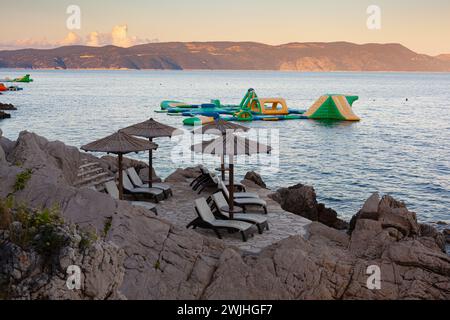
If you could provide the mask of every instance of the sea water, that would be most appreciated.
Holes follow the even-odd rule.
[[[416,211],[421,221],[450,221],[450,74],[406,73],[312,73],[245,71],[33,71],[31,73],[36,82],[21,85],[25,91],[3,94],[0,98],[1,102],[14,104],[19,110],[12,112],[12,119],[0,121],[4,136],[15,140],[22,129],[31,131],[52,140],[59,140],[78,147],[129,125],[143,121],[150,117],[178,128],[190,129],[182,126],[182,118],[156,113],[162,100],[170,99],[196,103],[207,102],[211,99],[219,99],[224,103],[239,103],[248,88],[253,87],[260,97],[284,97],[291,109],[307,109],[321,94],[334,93],[357,95],[361,98],[354,105],[354,110],[363,120],[355,123],[300,120],[272,122],[258,121],[244,124],[255,129],[275,130],[279,140],[279,159],[266,165],[262,162],[247,161],[236,165],[238,180],[249,170],[260,172],[270,189],[300,183],[314,185],[320,201],[333,208],[341,215],[348,218],[360,209],[364,201],[374,192],[389,194],[404,201],[410,209]],[[154,154],[154,165],[158,174],[164,178],[176,168],[195,164],[174,155],[174,151],[181,140],[157,139],[160,148]],[[0,78],[24,75],[25,71],[1,69]],[[146,153],[131,156],[143,160],[147,159]],[[205,162],[212,168],[217,164],[206,158]]]

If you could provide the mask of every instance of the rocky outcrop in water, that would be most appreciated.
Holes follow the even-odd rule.
[[[285,239],[265,249],[257,255],[246,255],[214,238],[205,237],[194,231],[177,228],[146,210],[132,207],[126,202],[114,200],[105,194],[86,189],[77,189],[70,185],[70,169],[77,163],[80,156],[71,148],[59,143],[53,143],[31,133],[22,133],[13,148],[3,149],[9,162],[0,162],[0,199],[12,194],[16,200],[33,208],[51,207],[57,204],[64,220],[80,229],[97,230],[106,246],[103,250],[118,258],[108,248],[108,243],[124,251],[123,278],[115,296],[112,289],[121,278],[119,267],[108,269],[107,277],[96,271],[102,265],[97,261],[88,263],[86,269],[101,279],[92,278],[89,293],[81,291],[69,297],[75,299],[98,298],[121,298],[120,294],[129,299],[410,299],[450,299],[450,257],[443,253],[432,230],[426,230],[417,224],[415,215],[394,199],[387,197],[381,199],[370,198],[353,222],[351,235],[313,222],[308,228],[308,237],[295,236]],[[313,191],[305,187],[300,195],[296,189],[293,194],[299,196],[304,209],[314,214]],[[198,168],[174,172],[170,180],[177,181],[198,175]],[[370,282],[368,271],[380,270],[380,282]],[[15,249],[7,249],[9,262],[24,253]],[[31,170],[29,177],[17,188],[17,181],[27,169]],[[38,281],[31,276],[21,276],[19,282]],[[93,255],[103,261],[104,253],[97,252]],[[47,287],[42,292],[53,292]],[[64,161],[60,160],[61,155],[67,157]],[[75,262],[80,257],[76,251]],[[44,298],[54,297],[38,295]]]
[[[1,111],[0,112],[0,120],[5,119],[7,119],[11,118],[11,115],[5,112]]]
[[[281,205],[281,207],[285,210],[304,217],[312,221],[317,221],[336,229],[343,230],[348,228],[348,224],[343,220],[339,219],[337,214],[334,210],[324,207],[326,206],[317,202],[316,194],[314,188],[306,185],[300,184],[286,188],[281,188],[271,195],[269,196]]]
[[[349,233],[353,232],[359,220],[371,220],[376,221],[380,224],[382,228],[388,232],[390,236],[400,241],[406,238],[417,238],[426,239],[434,243],[441,251],[445,252],[445,238],[437,229],[430,225],[423,224],[419,224],[415,213],[408,210],[405,204],[387,195],[380,198],[379,194],[375,193],[366,201],[363,207],[350,221]]]
[[[0,101],[0,110],[8,110],[10,111],[17,110],[17,108],[13,106],[15,105],[5,103],[1,103]]]
[[[249,183],[265,189],[267,188],[267,186],[263,180],[261,176],[261,175],[254,171],[248,171],[244,177],[244,181],[242,183],[246,184]]]
[[[12,104],[8,104],[0,103],[0,120],[4,119],[8,119],[12,117],[11,116],[9,113],[4,112],[4,110],[12,111],[13,110],[17,110]]]

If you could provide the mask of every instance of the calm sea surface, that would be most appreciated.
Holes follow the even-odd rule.
[[[33,71],[34,84],[21,84],[25,91],[1,95],[0,101],[15,104],[19,110],[12,113],[13,119],[0,121],[0,127],[7,138],[16,139],[20,131],[29,130],[53,140],[59,140],[78,147],[93,140],[112,133],[116,130],[151,117],[182,129],[182,118],[155,113],[161,100],[170,99],[192,102],[207,102],[212,98],[219,98],[225,103],[239,103],[246,90],[252,86],[261,97],[279,96],[286,98],[290,108],[306,109],[323,93],[342,93],[360,95],[360,100],[354,104],[354,110],[363,120],[358,123],[328,123],[306,120],[271,122],[254,122],[247,125],[253,128],[277,129],[279,133],[279,162],[269,162],[272,166],[247,162],[237,165],[239,178],[250,169],[258,170],[271,188],[302,183],[314,185],[320,200],[346,217],[354,215],[373,191],[388,193],[406,202],[410,209],[416,210],[421,221],[450,220],[450,74],[399,73],[313,73],[210,71]],[[161,146],[155,154],[154,164],[158,174],[164,177],[178,167],[191,165],[196,159],[189,160],[176,155],[173,150],[181,142],[162,139],[156,141]],[[0,70],[0,78],[23,75],[24,71]],[[132,156],[144,160],[146,153]],[[212,159],[204,159],[213,168]]]

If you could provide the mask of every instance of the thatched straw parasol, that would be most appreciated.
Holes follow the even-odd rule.
[[[151,118],[148,120],[141,123],[136,124],[120,130],[130,135],[138,136],[148,138],[151,143],[154,138],[167,137],[171,137],[178,134],[181,134],[181,130],[175,128],[158,122]],[[152,187],[153,178],[152,175],[152,169],[153,165],[152,163],[153,153],[151,148],[149,154],[149,177],[148,179],[149,187]]]
[[[159,147],[157,144],[150,142],[146,140],[136,138],[121,131],[120,131],[107,137],[98,140],[88,144],[81,147],[82,150],[90,152],[104,152],[118,155],[119,179],[119,198],[123,200],[123,186],[122,165],[123,155],[133,152],[137,152],[149,150],[155,150]]]
[[[221,119],[216,119],[216,120],[192,131],[193,134],[208,134],[220,136],[226,135],[227,133],[230,134],[242,132],[246,132],[250,130],[250,128],[228,121]],[[221,177],[224,182],[225,180],[225,155],[221,155]]]
[[[250,129],[249,128],[232,122],[221,119],[217,119],[213,122],[209,123],[202,126],[194,130],[193,131],[194,134],[204,134],[223,135],[231,131],[234,133],[241,131],[242,132],[246,132]]]
[[[229,195],[230,193],[229,201],[230,215],[233,219],[234,203],[234,156],[259,154],[264,153],[270,153],[272,149],[271,147],[246,138],[237,136],[233,134],[227,134],[210,141],[205,141],[201,143],[191,146],[191,150],[198,153],[208,154],[222,156],[229,155]]]

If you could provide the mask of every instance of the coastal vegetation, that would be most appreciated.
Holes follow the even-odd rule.
[[[5,199],[0,199],[0,229],[7,233],[10,241],[25,250],[32,249],[45,256],[48,257],[58,254],[61,248],[68,244],[68,239],[61,234],[60,229],[64,226],[64,222],[57,207],[34,210],[27,208],[24,204],[16,205],[12,196]]]
[[[27,183],[31,178],[33,173],[31,169],[27,169],[23,171],[16,176],[16,181],[15,181],[13,189],[14,189],[14,192],[20,191],[24,189]]]

